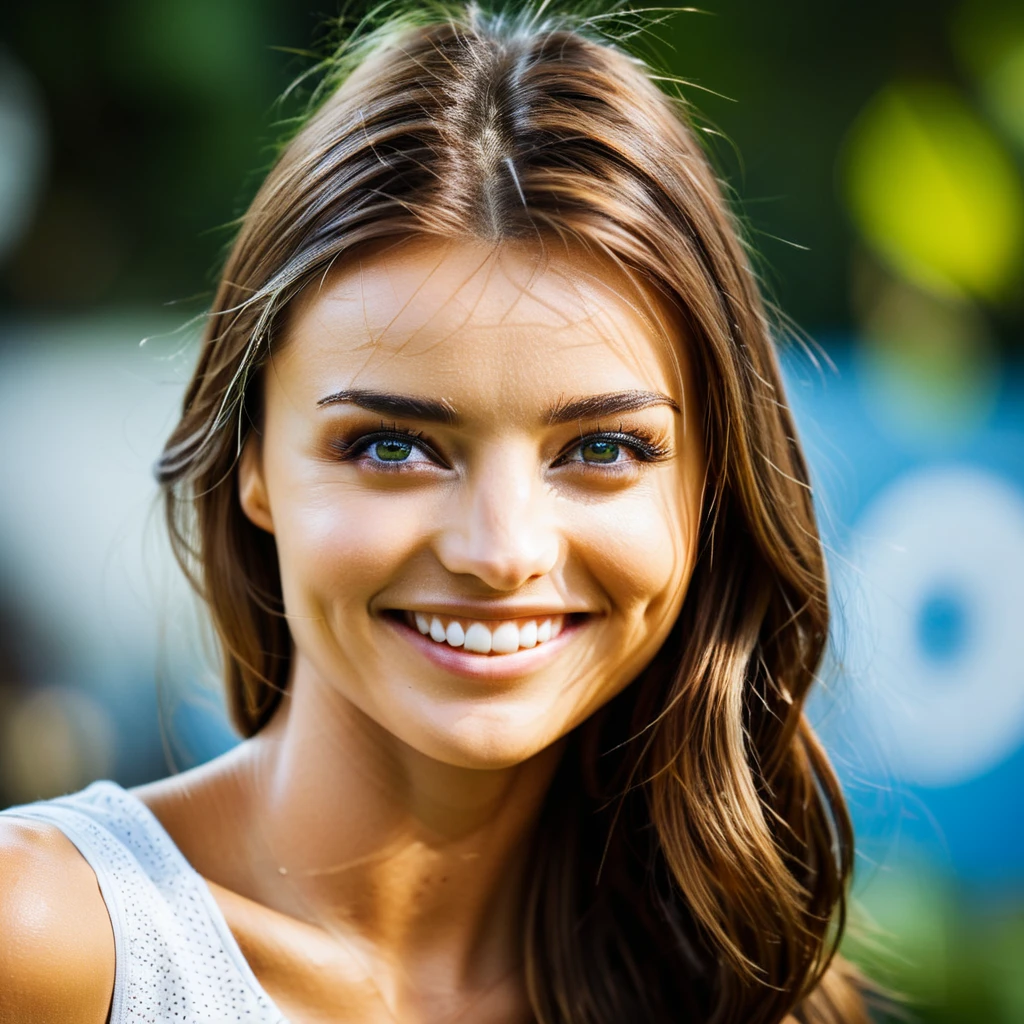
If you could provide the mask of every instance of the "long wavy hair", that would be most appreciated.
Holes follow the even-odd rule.
[[[652,664],[608,706],[575,730],[549,793],[536,834],[524,931],[525,982],[539,1024],[669,1024],[768,1024],[789,1019],[820,1024],[868,1021],[856,976],[834,953],[843,928],[854,841],[840,787],[802,711],[826,645],[829,621],[825,568],[806,467],[780,381],[768,317],[740,233],[682,101],[663,92],[648,65],[594,31],[594,23],[538,11],[514,15],[422,6],[350,39],[328,65],[317,106],[280,155],[245,215],[222,276],[181,416],[156,467],[175,553],[209,608],[221,644],[229,708],[240,733],[251,737],[269,720],[288,685],[292,644],[285,618],[274,538],[251,524],[240,509],[236,478],[239,450],[260,414],[260,375],[291,299],[330,265],[381,239],[415,236],[494,240],[559,238],[603,254],[669,298],[682,314],[703,408],[703,437],[709,470],[696,567],[678,621]]]

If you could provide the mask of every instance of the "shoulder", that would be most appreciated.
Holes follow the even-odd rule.
[[[89,1024],[104,1024],[108,1015],[114,983],[114,939],[109,917],[93,871],[71,842],[55,827],[13,817],[0,817],[0,954],[0,1024],[32,1020]]]

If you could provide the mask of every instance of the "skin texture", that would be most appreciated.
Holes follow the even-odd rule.
[[[610,264],[584,252],[415,240],[364,255],[328,273],[296,300],[263,377],[263,420],[242,454],[238,494],[248,518],[276,538],[294,655],[288,691],[269,726],[220,760],[137,791],[206,880],[261,983],[291,1021],[505,1022],[531,1019],[520,975],[520,912],[530,834],[568,732],[628,685],[655,654],[680,610],[694,561],[704,477],[699,418],[678,325],[668,308]],[[394,618],[397,611],[445,612],[493,622],[572,612],[571,626],[552,644],[514,655],[475,655],[473,670],[454,672],[427,653],[428,640]],[[367,411],[347,402],[322,400],[356,388],[442,401],[458,421],[439,423]],[[551,414],[577,400],[624,391],[666,396],[641,409],[554,424]],[[401,466],[383,466],[357,439],[382,430],[422,431]],[[592,461],[587,439],[607,433],[643,435],[636,449],[620,438],[613,463]],[[515,671],[493,669],[505,656],[519,659]],[[634,452],[659,447],[659,459],[645,462]]]
[[[25,1024],[30,1021],[55,1024],[100,1024],[107,1020],[114,984],[114,935],[94,873],[69,840],[56,828],[12,819],[0,822],[0,991],[0,1024]]]

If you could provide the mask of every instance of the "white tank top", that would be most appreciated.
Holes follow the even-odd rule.
[[[74,844],[94,871],[112,923],[115,946],[115,982],[109,1024],[225,1024],[244,1021],[248,1024],[288,1024],[257,981],[204,880],[189,864],[156,818],[142,802],[115,783],[102,780],[73,795],[11,808],[2,813],[56,826]]]

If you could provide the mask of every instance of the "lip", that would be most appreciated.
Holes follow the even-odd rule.
[[[437,666],[453,674],[482,681],[503,681],[523,676],[542,668],[569,642],[596,617],[590,614],[584,618],[567,616],[561,632],[555,637],[536,647],[502,655],[483,655],[470,653],[433,640],[397,617],[386,617],[382,620]]]
[[[400,610],[414,613],[418,612],[430,616],[500,622],[522,619],[539,619],[561,616],[568,617],[583,614],[594,614],[591,609],[583,607],[555,607],[536,604],[510,604],[502,605],[466,602],[423,605],[412,604],[403,606]],[[400,609],[388,609],[388,611],[397,611]]]

